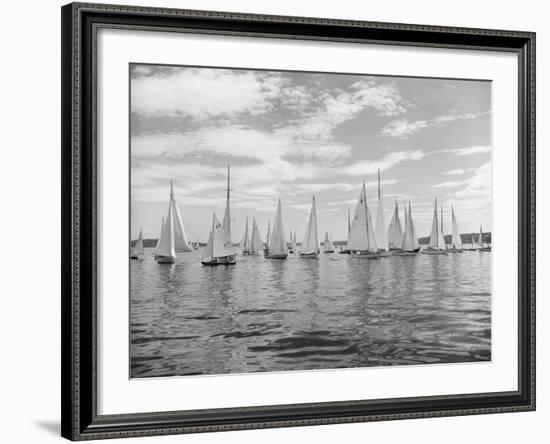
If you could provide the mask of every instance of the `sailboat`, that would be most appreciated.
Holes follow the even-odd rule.
[[[258,255],[263,248],[263,242],[255,218],[253,218],[253,226],[248,249],[249,251],[248,255]]]
[[[483,252],[491,251],[492,249],[491,245],[485,245],[483,242],[483,232],[482,227],[480,224],[480,229],[478,247],[478,251]]]
[[[279,198],[272,232],[269,244],[269,254],[267,257],[271,259],[286,259],[288,255],[288,249],[286,239],[284,233],[284,229],[282,219],[281,199]]]
[[[316,203],[315,196],[313,196],[312,201],[312,205],[303,240],[301,246],[299,255],[303,258],[317,258],[320,251],[319,239],[318,237],[317,220]]]
[[[177,205],[175,199],[173,189],[173,183],[171,179],[170,184],[170,204],[172,208],[172,213],[173,221],[172,221],[174,233],[174,243],[176,252],[188,252],[192,251],[188,241],[187,240],[181,216]]]
[[[225,235],[230,247],[233,248],[231,228],[231,224],[230,201],[230,166],[228,163],[227,168],[227,177],[226,200],[226,206],[222,226],[222,228],[225,233]],[[236,261],[236,250],[235,252],[235,257],[230,260],[232,261]]]
[[[353,257],[369,259],[376,259],[380,256],[378,252],[378,248],[372,224],[371,217],[366,200],[366,193],[364,181],[355,211],[348,238],[346,247],[351,253]]]
[[[399,216],[399,212],[397,200],[396,199],[394,212],[387,231],[388,245],[390,251],[400,251],[402,246],[403,236],[403,231],[400,220]],[[406,206],[405,208],[405,214],[406,212]]]
[[[175,246],[175,240],[173,210],[172,204],[169,204],[168,213],[165,219],[158,245],[156,250],[155,259],[159,264],[171,264],[175,262],[176,255]]]
[[[130,258],[136,260],[140,258],[140,256],[143,257],[144,253],[144,245],[142,235],[142,230],[140,229],[139,235],[135,245],[134,246],[132,250]]]
[[[412,211],[410,201],[408,204],[408,212],[407,210],[407,206],[405,206],[405,226],[401,243],[401,248],[399,251],[395,251],[391,254],[398,256],[415,256],[420,249],[419,243],[412,216]]]
[[[198,236],[197,239],[193,246],[194,251],[195,250],[198,250],[200,246]]]
[[[269,251],[270,233],[270,220],[268,220],[268,226],[267,233],[266,242],[264,250],[264,256],[267,258],[269,255]]]
[[[376,225],[375,230],[375,234],[378,250],[380,253],[380,257],[386,257],[390,256],[389,251],[389,243],[385,226],[384,209],[381,188],[380,173],[380,169],[378,169],[378,203]]]
[[[158,239],[157,240],[153,254],[155,257],[156,259],[157,250],[161,240],[162,231],[164,226],[165,220],[163,216],[161,220],[161,225]]]
[[[348,207],[348,217],[347,221],[348,237],[351,230],[351,227],[350,212]],[[347,247],[340,247],[339,255],[340,254],[350,254],[350,250],[347,249]]]
[[[294,246],[293,237],[293,233],[291,230],[289,234],[290,235],[289,240],[288,249],[288,253],[294,253]]]
[[[463,247],[459,229],[453,205],[451,205],[452,229],[452,241],[451,239],[452,248],[448,249],[448,252],[455,253],[463,253]]]
[[[447,249],[442,230],[439,223],[437,209],[437,197],[435,200],[435,204],[432,223],[432,227],[429,242],[429,246],[425,249],[421,250],[423,254],[447,254]]]
[[[208,242],[201,258],[201,264],[206,266],[227,265],[234,265],[236,262],[236,252],[233,246],[232,246],[222,225],[214,213],[212,223],[212,227],[209,236]]]
[[[323,244],[323,253],[333,253],[334,251],[333,243],[332,240],[329,236],[328,232],[326,232]]]
[[[247,255],[250,253],[249,246],[248,225],[248,216],[246,217],[245,228],[245,232],[239,246],[240,246],[243,255]]]

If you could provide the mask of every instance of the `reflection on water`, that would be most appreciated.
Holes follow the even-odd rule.
[[[179,254],[175,265],[159,265],[154,261],[151,250],[146,249],[144,260],[131,262],[130,352],[132,377],[253,372],[481,361],[491,359],[491,302],[490,287],[491,253],[467,252],[460,254],[381,258],[377,260],[356,259],[348,255],[324,254],[318,260],[304,259],[291,255],[287,260],[268,260],[260,256],[239,256],[236,266],[202,267],[199,261],[201,251]]]

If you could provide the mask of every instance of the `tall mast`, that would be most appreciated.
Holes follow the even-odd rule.
[[[229,204],[230,194],[230,166],[228,163],[227,168],[227,204]]]
[[[377,194],[378,198],[379,203],[380,201],[381,194],[380,179],[380,170],[378,167],[378,196]]]
[[[171,178],[170,183],[170,200],[174,200],[173,184],[173,180]]]
[[[348,236],[351,230],[351,226],[350,213],[349,207],[348,210]]]
[[[232,243],[231,234],[231,225],[230,202],[230,166],[228,163],[227,168],[227,178],[226,201],[226,207],[223,221],[222,225],[228,239]]]
[[[443,210],[441,202],[440,205],[440,211],[441,227],[441,232],[444,237],[443,222]]]

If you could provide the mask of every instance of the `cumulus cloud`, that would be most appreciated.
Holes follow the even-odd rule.
[[[138,115],[151,116],[165,115],[170,116],[187,116],[198,119],[246,113],[253,115],[263,113],[271,109],[273,104],[269,101],[278,95],[282,86],[282,78],[277,75],[268,75],[262,72],[215,69],[201,69],[197,68],[177,69],[168,68],[159,70],[153,74],[132,79],[131,90],[131,99],[132,111]]]

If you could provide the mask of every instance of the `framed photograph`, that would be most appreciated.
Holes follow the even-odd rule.
[[[525,32],[75,3],[62,7],[62,436],[76,440],[523,411],[535,409],[535,34]]]

